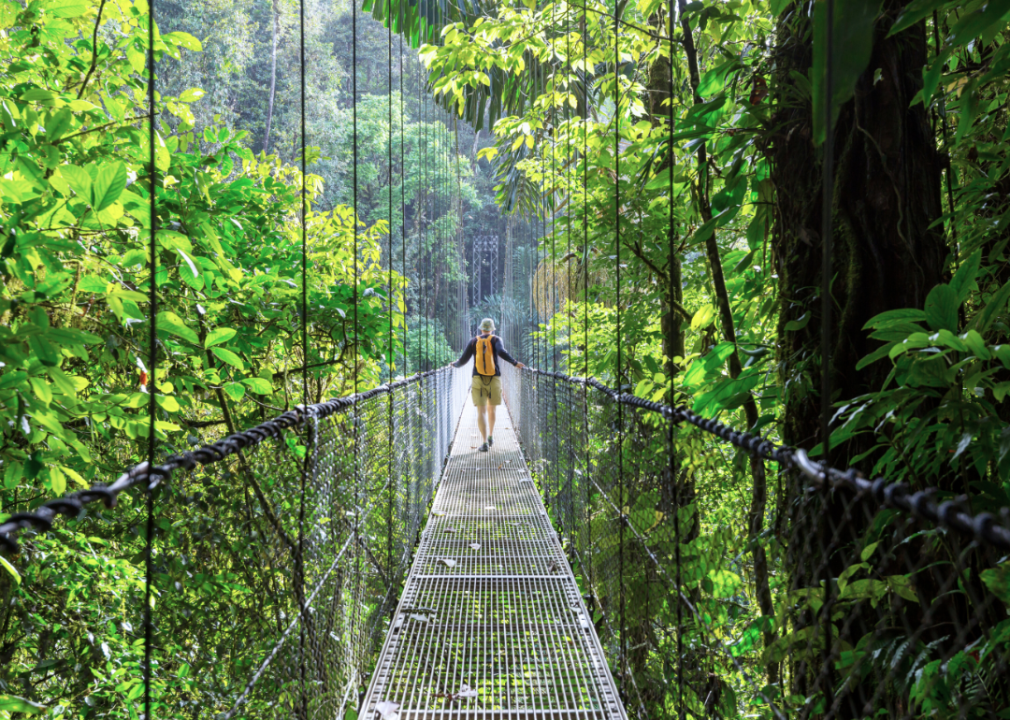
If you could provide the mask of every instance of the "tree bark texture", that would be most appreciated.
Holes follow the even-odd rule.
[[[806,3],[794,3],[779,16],[775,68],[770,85],[774,107],[767,149],[777,199],[772,243],[780,297],[778,361],[783,408],[782,437],[786,444],[808,448],[822,441],[819,392],[822,371],[830,372],[834,403],[881,389],[890,368],[884,361],[856,371],[858,361],[880,346],[862,327],[878,313],[899,308],[922,308],[928,292],[944,279],[947,249],[942,229],[929,227],[941,214],[941,167],[932,130],[923,104],[909,105],[922,86],[922,70],[928,60],[925,26],[921,23],[892,38],[886,35],[907,0],[884,0],[877,22],[870,63],[858,80],[854,97],[842,107],[833,134],[835,153],[835,186],[832,202],[832,264],[831,295],[834,303],[830,359],[820,352],[822,227],[822,152],[813,144],[812,101],[801,79],[810,77],[813,30]],[[826,578],[836,578],[850,563],[850,550],[868,520],[864,512],[845,513],[846,499],[807,493],[803,481],[793,478],[781,506],[789,524],[788,561],[793,589],[817,587]],[[830,693],[839,680],[829,671],[825,677],[823,648],[808,654],[796,647],[790,661],[792,693]],[[873,676],[848,684],[834,699],[833,715],[840,718],[861,717],[864,699],[871,696],[877,683]],[[846,468],[854,457],[873,448],[875,439],[858,437],[832,448],[828,461],[836,467]],[[844,641],[854,644],[872,628],[873,614],[846,623]],[[826,622],[823,615],[801,604],[792,620],[796,629]],[[786,330],[786,323],[806,317],[802,330]],[[869,467],[871,457],[859,463]]]
[[[890,368],[880,362],[856,372],[856,363],[879,346],[862,327],[880,312],[898,308],[922,308],[928,292],[944,279],[947,250],[941,228],[929,228],[941,213],[941,167],[928,117],[921,103],[910,108],[910,101],[921,88],[927,48],[923,23],[891,38],[886,36],[905,0],[886,0],[877,27],[871,62],[858,81],[854,98],[842,108],[834,133],[836,168],[833,208],[833,276],[831,290],[836,312],[829,369],[836,402],[879,389]],[[819,353],[821,265],[821,149],[813,146],[811,104],[803,95],[792,73],[807,77],[812,61],[811,20],[795,5],[782,14],[778,29],[777,64],[772,86],[776,108],[769,151],[777,199],[773,246],[780,290],[779,364],[784,395],[784,442],[806,448],[820,442],[818,390],[823,363]],[[838,467],[868,448],[859,439],[832,449],[831,460]],[[802,330],[786,331],[785,324],[807,313],[812,315]]]

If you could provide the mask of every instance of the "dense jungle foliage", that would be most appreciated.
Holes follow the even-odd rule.
[[[496,315],[525,362],[599,379],[657,401],[688,403],[698,412],[821,455],[820,374],[829,373],[834,391],[830,462],[962,499],[973,510],[1010,506],[1010,138],[1008,0],[842,0],[836,3],[832,303],[831,362],[820,354],[823,113],[823,1],[762,0],[475,3],[306,3],[306,175],[302,176],[298,2],[157,1],[157,180],[148,173],[147,0],[0,0],[0,209],[3,287],[0,291],[0,519],[118,474],[147,455],[147,400],[156,393],[159,451],[168,454],[244,429],[302,401],[300,368],[310,366],[310,402],[450,360],[477,316]],[[24,538],[20,555],[0,558],[0,717],[137,717],[140,693],[143,499],[138,495]],[[787,705],[805,706],[801,645],[785,539],[804,512],[804,496],[770,469],[697,440],[681,449],[677,511],[694,534],[685,544],[699,603],[739,664],[713,659],[698,647],[699,671],[730,679],[715,698],[692,698],[694,717],[766,716],[770,710],[741,676],[741,664]],[[1010,642],[1010,563],[989,557],[985,585],[1004,605],[987,609],[991,644],[943,665],[925,649],[900,667],[913,715],[947,717],[967,675],[993,680],[979,717],[1010,717],[993,650]],[[245,585],[232,571],[260,561],[242,536],[167,520],[156,529],[163,548],[185,548],[213,537],[213,560],[168,612],[198,623],[200,605]],[[159,367],[146,367],[151,186],[157,195]],[[468,296],[474,237],[501,237],[495,296]],[[200,717],[187,703],[197,668],[154,673],[163,717]],[[656,717],[671,717],[669,667],[644,656],[634,661]],[[850,604],[910,592],[909,579],[859,577],[860,567],[836,567],[835,578],[861,578]],[[202,498],[199,510],[222,528],[257,505],[218,489]],[[309,348],[300,344],[303,182],[307,191]],[[661,553],[672,553],[665,515],[644,495],[636,512]],[[632,626],[665,638],[674,609],[631,604]],[[250,670],[222,647],[214,681],[222,693],[244,683]],[[944,560],[942,532],[920,538],[917,551]],[[705,575],[705,557],[734,559],[716,578]],[[658,446],[623,449],[642,463],[663,453]],[[161,652],[184,651],[185,637],[163,638]]]

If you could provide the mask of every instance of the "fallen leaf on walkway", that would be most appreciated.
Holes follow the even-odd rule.
[[[472,543],[468,546],[477,552],[481,549],[481,545],[478,543]]]
[[[485,509],[487,511],[493,511],[497,508],[494,506],[485,506],[484,510]]]
[[[441,517],[445,515],[445,513],[444,512],[434,511],[435,512],[431,513],[437,517]]]
[[[426,623],[429,621],[428,616],[424,615],[414,614],[410,614],[409,619],[419,622]]]
[[[453,527],[448,527],[443,530],[443,532],[449,533],[453,533],[457,530]]]
[[[456,566],[456,561],[450,559],[446,559],[442,558],[444,559],[440,559],[440,562],[444,563],[447,567],[452,568]]]
[[[400,704],[389,701],[382,701],[376,704],[376,710],[380,715],[383,720],[399,720],[398,710],[400,709]]]
[[[460,690],[456,694],[456,698],[461,699],[470,698],[474,698],[478,696],[477,690],[469,688],[467,685],[463,684]]]
[[[519,482],[522,483],[528,482],[533,483],[532,478],[522,478],[524,479],[520,479]]]

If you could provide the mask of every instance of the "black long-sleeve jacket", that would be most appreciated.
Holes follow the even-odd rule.
[[[492,336],[492,351],[495,367],[495,375],[500,377],[501,373],[498,361],[499,357],[516,366],[518,362],[505,350],[501,339],[497,336]],[[461,356],[457,361],[453,363],[453,367],[461,367],[475,355],[476,347],[478,337],[474,338],[468,343]],[[477,375],[476,364],[474,362],[473,375]]]

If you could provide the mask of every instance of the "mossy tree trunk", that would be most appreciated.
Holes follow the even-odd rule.
[[[779,16],[775,67],[770,87],[775,106],[768,149],[777,196],[773,244],[780,294],[778,361],[783,398],[783,442],[808,449],[821,442],[820,407],[821,372],[828,369],[835,403],[881,389],[891,367],[884,361],[856,371],[858,361],[880,346],[862,327],[876,314],[896,308],[922,308],[928,292],[944,279],[948,253],[941,227],[930,227],[941,214],[941,165],[935,139],[923,104],[910,105],[922,86],[922,71],[928,58],[925,26],[921,23],[893,37],[886,36],[907,0],[884,0],[876,26],[871,62],[857,83],[854,98],[844,105],[834,130],[835,188],[832,200],[833,277],[830,288],[834,306],[829,360],[821,354],[822,149],[814,146],[810,98],[796,78],[809,76],[813,54],[811,17],[794,3]],[[795,587],[815,587],[826,573],[836,578],[847,563],[846,553],[835,551],[859,535],[863,516],[850,518],[841,530],[822,520],[843,517],[839,501],[807,496],[798,480],[784,503],[791,525],[790,565]],[[793,659],[792,692],[812,693],[834,683],[830,677],[814,688],[821,662],[807,666]],[[875,441],[856,438],[831,449],[830,464],[845,469],[856,456],[871,450]],[[861,689],[850,687],[837,708],[838,717],[859,717]],[[798,627],[823,621],[813,612],[801,610],[794,620]],[[848,632],[858,639],[869,626],[855,621]],[[786,330],[786,322],[808,318],[801,330]],[[872,456],[859,463],[870,468]]]
[[[835,307],[830,366],[835,402],[879,389],[890,368],[879,362],[856,372],[856,362],[880,345],[861,328],[880,312],[897,308],[922,308],[928,291],[943,280],[948,251],[941,228],[930,226],[941,214],[941,166],[932,129],[922,104],[909,105],[921,86],[927,51],[925,29],[922,23],[892,38],[885,37],[900,9],[907,4],[904,0],[886,0],[876,31],[876,40],[869,67],[859,80],[854,98],[843,107],[835,131],[836,171],[833,210],[833,273],[831,291]],[[792,72],[807,77],[812,57],[810,17],[792,7],[782,14],[778,29],[778,64],[771,88],[776,106],[769,152],[777,197],[773,244],[780,286],[779,360],[784,392],[784,441],[808,449],[820,441],[820,353],[821,221],[821,149],[813,146],[811,104],[802,95]],[[858,439],[833,449],[831,461],[841,466],[866,448]],[[785,324],[808,313],[812,316],[802,330],[786,331]]]

